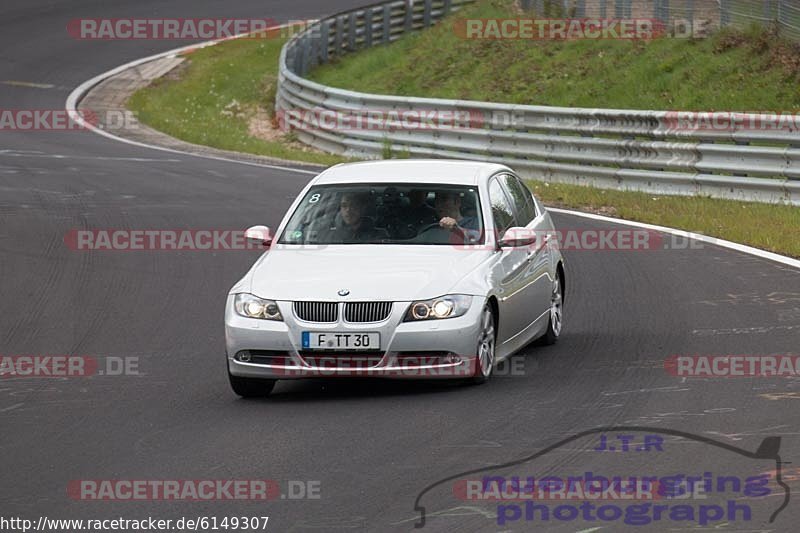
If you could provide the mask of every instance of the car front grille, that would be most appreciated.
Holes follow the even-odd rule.
[[[301,320],[308,322],[325,323],[330,323],[337,322],[338,318],[338,304],[334,302],[294,302],[293,306],[295,315]]]
[[[355,323],[363,323],[380,322],[387,319],[391,313],[392,307],[392,302],[354,302],[345,304],[344,317],[346,322]]]

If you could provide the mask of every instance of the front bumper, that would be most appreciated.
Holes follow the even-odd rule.
[[[351,377],[355,376],[422,379],[451,379],[473,376],[476,366],[476,349],[484,300],[475,296],[469,311],[461,317],[417,322],[403,322],[403,318],[411,302],[395,302],[389,318],[380,323],[346,323],[340,318],[338,323],[324,324],[304,322],[294,316],[292,302],[277,301],[284,321],[280,322],[246,318],[239,315],[233,310],[233,295],[229,295],[226,305],[225,320],[226,347],[229,371],[234,376],[273,379],[298,379],[318,377]],[[303,331],[358,333],[379,332],[381,339],[380,350],[369,352],[351,352],[303,351],[301,337]]]

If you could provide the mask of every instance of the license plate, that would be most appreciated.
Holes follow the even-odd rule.
[[[314,332],[302,332],[302,345],[303,349],[312,350],[376,350],[380,349],[380,333],[366,333]]]

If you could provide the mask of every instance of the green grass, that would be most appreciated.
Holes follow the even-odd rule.
[[[762,249],[800,258],[800,208],[784,205],[774,205],[731,201],[700,197],[663,196],[637,192],[626,192],[563,184],[528,181],[528,185],[541,200],[548,205],[595,212],[615,217],[687,230],[748,245]]]
[[[301,147],[289,137],[269,141],[249,136],[248,120],[259,106],[273,113],[279,54],[285,39],[263,39],[237,40],[198,50],[189,55],[189,64],[177,80],[172,77],[162,78],[154,84],[135,93],[128,102],[128,108],[136,112],[140,121],[158,130],[185,141],[217,148],[273,157],[328,165],[346,161],[342,157],[309,151]],[[242,112],[230,114],[231,110]]]
[[[800,108],[800,45],[778,39],[767,31],[754,28],[744,31],[726,30],[706,39],[684,39],[662,38],[645,41],[599,40],[549,41],[502,40],[468,40],[458,37],[454,31],[454,20],[462,18],[490,18],[519,17],[510,0],[483,0],[462,10],[432,29],[407,36],[395,43],[345,57],[314,71],[312,78],[320,83],[364,92],[544,105],[633,109],[732,110],[795,110]]]

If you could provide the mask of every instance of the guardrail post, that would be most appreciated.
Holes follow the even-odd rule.
[[[301,55],[300,53],[301,61],[300,60],[301,68],[301,75],[305,76],[308,72],[309,68],[310,52],[310,44],[309,39],[310,38],[306,37],[302,39]]]
[[[357,24],[356,15],[356,11],[349,13],[348,26],[348,52],[353,52],[356,48],[356,28]]]
[[[721,27],[727,27],[730,23],[729,4],[729,0],[720,0],[720,23]]]
[[[368,8],[364,10],[364,47],[368,49],[372,47],[372,42],[373,38],[372,31],[373,26],[372,24],[374,13],[373,8]]]
[[[446,17],[451,12],[452,8],[452,0],[444,0],[443,9],[443,13]]]
[[[600,16],[599,14],[600,19],[605,19],[607,16],[607,0],[600,0]]]
[[[328,62],[329,58],[329,22],[325,20],[321,22],[320,33],[320,41],[319,52],[320,62],[324,64]]]
[[[406,14],[405,12],[404,32],[408,32],[412,31],[413,27],[413,16],[414,0],[406,0],[405,6]]]
[[[661,9],[662,7],[661,19],[664,24],[668,24],[670,17],[670,7],[669,0],[662,0]]]
[[[311,70],[312,64],[313,51],[314,41],[313,37],[309,36],[310,37],[306,40],[306,44],[304,50],[304,62],[306,69],[306,74]]]
[[[383,10],[382,33],[382,40],[383,44],[388,44],[390,41],[391,15],[391,4],[385,4]]]
[[[344,29],[344,21],[342,16],[338,16],[336,19],[336,26],[334,36],[334,55],[338,56],[342,55],[342,36]]]
[[[425,28],[430,27],[431,23],[431,18],[432,0],[424,0],[424,6],[423,25]]]
[[[298,59],[296,51],[296,46],[293,46],[288,52],[287,50],[287,55],[286,59],[287,61],[287,65],[290,65],[293,72],[298,72]]]
[[[308,65],[311,70],[319,64],[319,43],[317,29],[319,26],[319,22],[313,24],[308,34],[309,52]]]
[[[623,1],[625,0],[615,0],[615,18],[619,19],[623,18]]]
[[[299,41],[296,47],[295,46],[296,51],[294,56],[294,60],[295,72],[298,73],[302,71],[302,41]]]
[[[585,0],[578,0],[577,3],[576,16],[579,18],[585,18]]]

